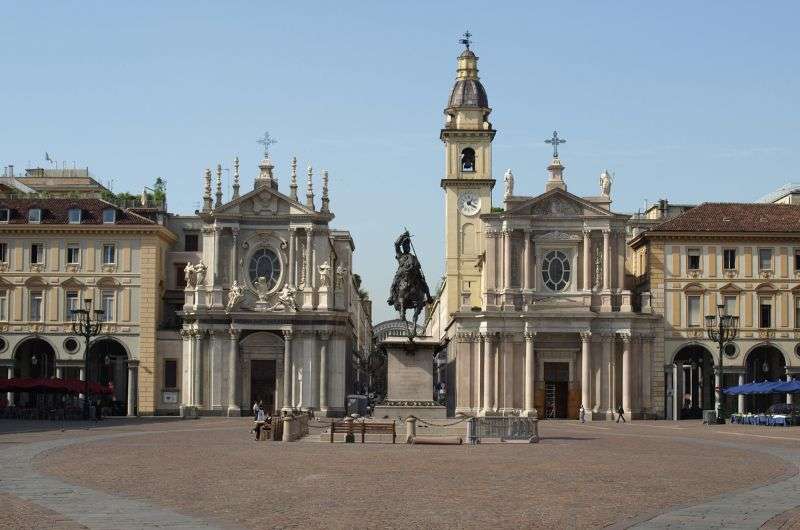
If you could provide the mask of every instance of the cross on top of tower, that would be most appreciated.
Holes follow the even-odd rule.
[[[552,138],[546,139],[544,142],[553,146],[553,158],[558,158],[558,145],[566,142],[566,140],[558,137],[558,132],[554,130]]]
[[[463,38],[459,39],[459,43],[465,46],[466,50],[470,50],[470,46],[472,43],[471,39],[472,35],[468,30],[463,33]]]
[[[264,149],[264,159],[269,158],[268,153],[270,146],[276,144],[277,140],[270,136],[269,132],[265,132],[263,136],[257,140],[257,144],[263,145]]]

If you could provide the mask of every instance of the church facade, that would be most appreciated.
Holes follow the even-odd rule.
[[[496,133],[489,118],[488,96],[478,76],[477,57],[468,47],[458,58],[457,77],[445,111],[445,123],[440,135],[445,147],[445,174],[440,183],[445,195],[445,277],[428,317],[427,331],[447,347],[450,412],[486,415],[510,413],[556,417],[576,417],[581,404],[591,419],[611,419],[620,405],[628,418],[661,417],[664,408],[663,351],[659,351],[660,320],[631,292],[626,273],[626,229],[629,216],[612,211],[611,175],[602,173],[598,196],[582,197],[569,193],[557,147],[563,142],[555,133],[550,141],[554,149],[542,195],[524,196],[514,194],[514,175],[509,169],[503,177],[503,203],[493,205],[492,142]]]
[[[251,191],[240,194],[238,159],[235,163],[233,193],[229,201],[222,200],[221,167],[217,166],[216,193],[212,196],[212,172],[206,170],[202,210],[193,216],[172,216],[168,226],[184,244],[168,252],[166,279],[171,288],[165,295],[181,325],[179,333],[164,331],[159,333],[159,350],[164,373],[157,408],[163,412],[179,412],[185,417],[199,414],[238,415],[249,410],[255,400],[262,400],[268,412],[303,410],[331,416],[343,414],[345,396],[350,389],[351,353],[369,350],[372,338],[370,301],[359,293],[358,276],[352,274],[354,244],[349,232],[329,227],[334,217],[330,207],[327,171],[322,174],[322,195],[317,204],[313,187],[313,169],[308,167],[304,193],[298,191],[297,163],[293,160],[288,195],[280,192],[273,164],[266,153]]]

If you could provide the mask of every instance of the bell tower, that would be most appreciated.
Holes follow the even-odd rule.
[[[470,293],[470,306],[481,306],[481,273],[476,265],[479,257],[484,251],[484,229],[480,215],[492,212],[491,194],[495,181],[492,177],[491,146],[496,133],[488,119],[490,112],[486,92],[478,77],[478,58],[470,48],[470,33],[466,32],[460,42],[466,47],[458,58],[457,76],[445,112],[445,122],[439,138],[445,143],[445,175],[441,182],[445,195],[445,230],[446,290],[442,295],[448,312],[458,311],[462,305],[462,294]]]

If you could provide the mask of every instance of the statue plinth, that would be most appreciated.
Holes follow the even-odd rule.
[[[404,419],[410,415],[425,419],[446,419],[446,408],[433,401],[433,355],[440,342],[432,337],[415,337],[412,342],[406,337],[388,337],[378,344],[387,351],[387,396],[384,402],[376,406],[373,415],[377,418],[386,418],[394,419],[398,417]]]

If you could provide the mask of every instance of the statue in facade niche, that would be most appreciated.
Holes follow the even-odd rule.
[[[611,186],[613,182],[613,178],[607,169],[601,173],[599,183],[600,183],[601,195],[605,197],[609,197],[611,190]]]
[[[406,322],[406,311],[414,308],[413,325],[409,331],[410,338],[416,337],[417,322],[422,309],[433,301],[418,258],[412,251],[411,234],[406,230],[394,243],[398,267],[391,286],[388,304],[394,307],[400,313],[402,320]]]
[[[267,298],[270,291],[270,287],[267,278],[262,276],[258,278],[258,280],[252,285],[254,286],[259,303],[263,304],[267,302]]]
[[[507,169],[504,175],[504,186],[505,184],[504,193],[504,198],[507,199],[512,196],[513,196],[514,192],[514,177],[511,169]]]
[[[195,278],[195,284],[198,286],[204,285],[205,277],[206,279],[207,268],[202,262],[198,262],[198,264],[194,266]]]
[[[318,267],[319,271],[320,279],[320,287],[330,287],[331,283],[331,268],[327,260]]]
[[[194,267],[191,262],[188,262],[184,269],[184,275],[186,287],[194,287],[196,283],[196,272]]]
[[[235,310],[238,305],[244,297],[244,287],[235,280],[231,286],[228,296],[227,304],[226,309],[228,313]]]
[[[341,264],[339,264],[336,269],[336,289],[342,289],[344,285],[344,281],[346,276],[349,270]]]

